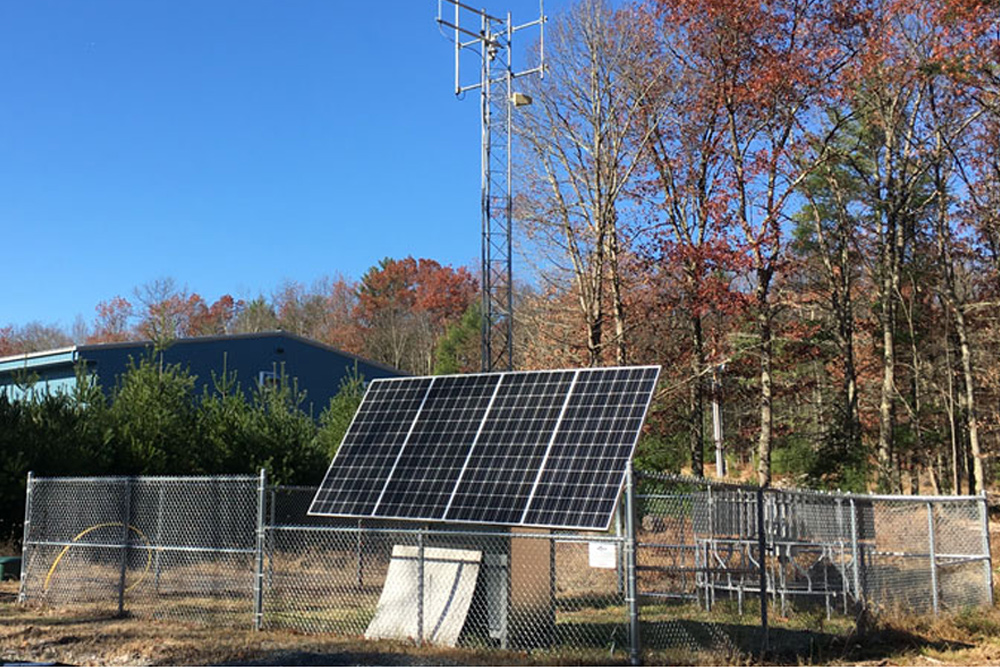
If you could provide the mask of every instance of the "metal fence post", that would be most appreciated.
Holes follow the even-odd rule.
[[[630,461],[626,467],[625,490],[624,498],[625,506],[624,513],[626,535],[624,545],[626,572],[626,603],[628,607],[629,615],[630,661],[631,665],[642,665],[642,659],[636,561],[636,519],[634,473],[632,465]]]
[[[356,562],[355,585],[358,591],[363,590],[364,584],[364,549],[363,530],[362,519],[357,521],[356,548]]]
[[[23,527],[23,535],[21,548],[22,554],[18,598],[18,603],[24,603],[26,599],[27,566],[29,558],[28,548],[30,535],[32,498],[32,493],[34,482],[34,476],[32,471],[27,472],[25,507],[25,515]]]
[[[266,541],[267,573],[266,582],[268,590],[272,589],[274,576],[274,568],[275,532],[273,529],[277,524],[276,512],[277,500],[277,487],[272,486],[269,490],[269,494],[268,521],[266,529]]]
[[[424,637],[424,619],[425,577],[425,541],[424,528],[422,525],[418,531],[418,570],[417,574],[418,578],[417,633],[417,643],[422,645]]]
[[[711,555],[715,553],[716,535],[714,520],[714,506],[712,490],[712,486],[709,482],[706,486],[708,531],[711,540],[706,543],[705,550],[704,570],[705,588],[705,610],[711,612],[714,601],[715,587],[715,577],[712,573],[712,564]]]
[[[991,608],[994,603],[993,578],[992,575],[992,559],[990,545],[988,497],[986,491],[982,489],[981,494],[981,512],[982,544],[983,554],[985,558],[985,571],[987,598],[988,604]]]
[[[926,504],[927,511],[928,533],[929,562],[930,568],[932,595],[932,608],[935,615],[939,614],[939,597],[937,575],[936,552],[934,523],[933,506],[929,500]]]
[[[118,591],[118,616],[125,616],[125,602],[126,580],[129,551],[129,535],[131,516],[131,503],[134,479],[131,475],[125,481],[125,486],[123,494],[123,502],[120,571],[120,577]]]
[[[625,591],[625,573],[624,550],[616,546],[616,556],[615,560],[616,568],[617,591],[619,595],[624,595]],[[623,519],[622,514],[624,509],[623,505],[619,505],[614,515],[615,523],[615,533],[616,537],[621,538],[623,534]]]
[[[861,590],[860,559],[858,537],[857,514],[857,506],[853,496],[849,501],[851,515],[850,519],[851,531],[852,571],[854,587],[855,602],[858,604],[864,604],[864,596]]]
[[[154,578],[155,590],[158,595],[160,591],[161,575],[161,558],[162,546],[164,542],[162,536],[163,522],[164,488],[161,482],[158,486],[157,521],[156,526],[156,548],[154,558]]]
[[[842,601],[843,613],[846,615],[848,611],[848,604],[849,586],[845,564],[845,549],[844,544],[845,530],[844,519],[843,515],[844,511],[843,498],[837,497],[835,501],[837,510],[837,535],[841,568],[840,568],[842,584]]]
[[[764,504],[765,500],[765,488],[760,486],[757,490],[757,521],[759,562],[760,612],[762,633],[761,650],[762,656],[768,649],[768,620],[767,599],[766,538]]]
[[[267,477],[266,469],[262,468],[260,472],[258,487],[257,527],[255,554],[254,600],[254,630],[262,630],[263,622],[264,557]]]

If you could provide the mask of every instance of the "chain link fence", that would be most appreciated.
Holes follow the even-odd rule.
[[[246,618],[252,611],[259,479],[251,477],[134,478],[29,478],[20,599],[43,600],[56,604],[78,604],[144,616],[224,619]]]
[[[816,634],[850,630],[858,614],[929,614],[993,603],[986,496],[881,496],[758,488],[662,474],[637,475],[637,567],[644,646],[648,647],[754,652],[778,637],[785,648],[800,641],[807,651]]]
[[[280,628],[374,638],[389,637],[450,645],[639,658],[641,646],[650,660],[683,659],[685,651],[758,652],[770,640],[786,646],[852,625],[857,611],[930,613],[992,603],[986,504],[982,497],[902,497],[846,495],[756,488],[660,474],[636,475],[634,522],[624,510],[610,532],[592,533],[354,521],[306,516],[315,488],[270,486],[260,477],[112,478],[29,478],[20,599],[148,618],[173,618],[240,627]]]

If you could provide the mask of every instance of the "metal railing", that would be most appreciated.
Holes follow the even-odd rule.
[[[592,533],[337,520],[305,515],[314,487],[273,487],[261,476],[208,477],[28,478],[20,601],[77,606],[147,618],[175,618],[257,628],[280,628],[503,649],[591,652],[661,662],[659,653],[719,650],[753,653],[766,647],[770,632],[839,620],[849,626],[862,608],[871,613],[934,613],[993,603],[985,497],[870,496],[756,488],[660,474],[637,474],[635,489],[627,483],[622,511],[610,532]]]

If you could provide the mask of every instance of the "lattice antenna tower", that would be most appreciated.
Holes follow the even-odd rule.
[[[532,103],[529,96],[514,91],[514,79],[533,74],[544,76],[544,0],[539,0],[539,19],[515,26],[508,11],[504,19],[454,0],[439,0],[437,21],[439,25],[454,31],[455,59],[455,94],[460,97],[472,90],[480,90],[481,118],[482,331],[482,370],[513,370],[512,206],[511,149],[514,108]],[[521,30],[538,27],[540,60],[537,66],[519,71],[513,69],[513,37]],[[479,56],[479,81],[464,82],[461,64],[463,51],[471,51]]]

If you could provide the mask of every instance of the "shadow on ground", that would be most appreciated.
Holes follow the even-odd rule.
[[[767,647],[764,651],[764,631],[758,626],[678,620],[651,623],[644,623],[644,648],[654,656],[661,651],[667,654],[680,650],[694,654],[705,652],[729,656],[731,660],[741,661],[736,656],[742,656],[754,662],[766,664],[813,664],[833,661],[846,662],[870,661],[899,656],[901,652],[950,651],[972,648],[974,644],[944,640],[932,640],[916,634],[892,628],[872,631],[862,636],[852,632],[846,635],[811,629],[770,628],[767,634]]]
[[[249,666],[282,665],[313,666],[329,666],[334,667],[354,665],[375,665],[398,666],[425,665],[457,665],[465,663],[438,657],[431,657],[424,655],[408,655],[404,653],[381,652],[377,651],[367,652],[340,652],[334,653],[295,651],[275,651],[264,656],[249,659],[218,663],[218,667],[242,665]]]

